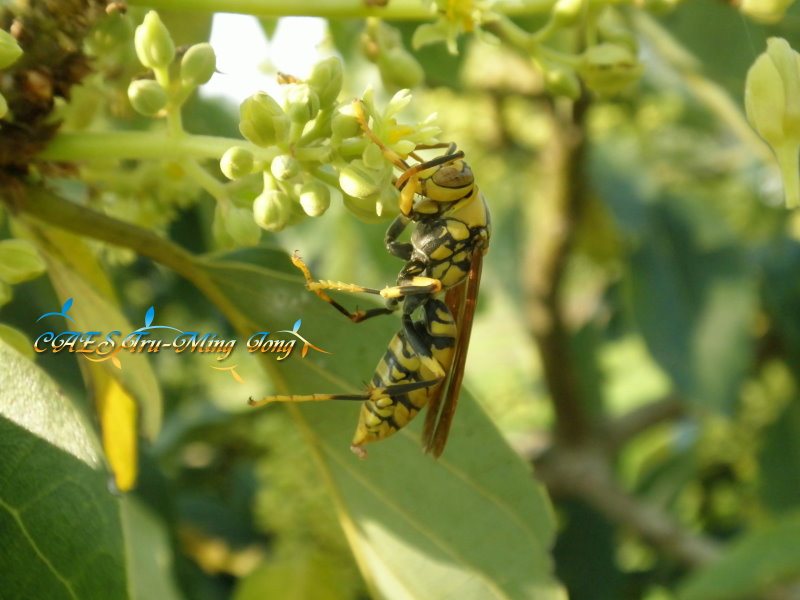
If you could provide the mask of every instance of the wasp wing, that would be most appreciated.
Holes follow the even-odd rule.
[[[482,268],[483,252],[477,248],[473,255],[470,269],[467,279],[463,284],[447,291],[445,301],[454,317],[457,326],[458,336],[454,351],[454,356],[447,382],[431,400],[428,407],[423,433],[423,449],[436,457],[440,456],[446,443],[458,401],[473,322]]]

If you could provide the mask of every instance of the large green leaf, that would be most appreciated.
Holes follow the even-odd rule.
[[[765,430],[758,457],[760,466],[759,477],[759,488],[761,499],[768,508],[776,512],[788,511],[800,505],[800,485],[798,481],[800,474],[800,439],[797,434],[800,429],[800,404],[795,396],[777,420]]]
[[[731,246],[704,248],[696,241],[688,220],[668,205],[652,207],[646,237],[630,259],[630,287],[633,312],[653,356],[671,376],[678,390],[689,400],[716,410],[729,409],[735,401],[738,389],[746,374],[752,350],[750,335],[755,306],[755,287],[742,254]]]
[[[131,583],[131,600],[179,600],[183,597],[177,587],[172,571],[172,548],[164,526],[155,513],[132,495],[127,495],[120,500],[121,515],[123,519],[126,543],[126,555]]]
[[[41,598],[53,599],[108,600],[129,598],[118,499],[108,491],[110,475],[104,465],[98,441],[78,411],[46,375],[0,340],[0,512],[0,596],[5,600]]]
[[[680,589],[678,596],[679,600],[730,600],[752,598],[770,586],[800,576],[800,512],[796,511],[776,521],[769,526],[745,535],[719,560],[710,567],[691,576]]]
[[[360,462],[348,449],[359,411],[359,403],[335,402],[287,407],[311,445],[321,471],[320,480],[330,487],[341,521],[363,573],[376,596],[390,598],[564,598],[564,593],[552,576],[549,552],[554,533],[553,513],[542,489],[533,479],[528,468],[513,452],[469,395],[463,395],[448,447],[438,462],[422,454],[418,439],[420,421],[383,442],[369,446],[369,459]],[[203,268],[238,313],[246,316],[254,330],[239,332],[245,335],[262,330],[291,329],[297,319],[302,319],[300,334],[330,355],[311,350],[305,359],[297,352],[280,363],[270,354],[262,358],[280,392],[342,392],[361,388],[399,324],[394,318],[374,319],[355,326],[303,288],[300,277],[257,266],[261,264],[288,265],[288,258],[281,253],[251,250],[235,259],[205,262]],[[365,307],[367,299],[342,296],[343,303]],[[260,409],[265,415],[282,407]]]

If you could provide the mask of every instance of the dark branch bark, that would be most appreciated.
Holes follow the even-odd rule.
[[[548,187],[544,197],[532,199],[532,204],[544,203],[547,211],[544,223],[537,222],[542,216],[541,211],[532,210],[528,229],[531,235],[525,258],[525,273],[527,321],[538,348],[556,419],[555,430],[556,439],[561,443],[578,444],[590,435],[589,421],[580,397],[574,363],[569,348],[569,333],[562,314],[562,283],[585,198],[585,141],[583,123],[589,100],[581,99],[574,104],[571,110],[564,110],[563,106],[553,105],[553,137],[544,152],[545,171],[548,175]]]

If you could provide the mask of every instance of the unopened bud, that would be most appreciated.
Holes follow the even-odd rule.
[[[552,10],[551,17],[554,25],[561,28],[570,27],[575,24],[582,14],[588,7],[586,0],[557,0]]]
[[[254,155],[248,150],[239,146],[233,146],[224,153],[220,161],[220,169],[227,178],[233,180],[242,178],[252,173],[254,165]]]
[[[0,29],[0,69],[5,68],[12,64],[21,56],[23,52],[16,39],[9,33],[4,30]]]
[[[270,169],[273,176],[280,181],[286,181],[296,176],[300,171],[300,164],[297,159],[289,155],[279,155],[272,160]]]
[[[135,32],[134,41],[137,57],[144,66],[152,69],[167,67],[172,61],[175,54],[175,46],[169,32],[155,11],[151,11],[146,14],[142,24],[137,27]]]
[[[631,50],[626,46],[610,43],[602,43],[587,49],[582,58],[579,71],[588,88],[602,96],[610,96],[625,90],[640,78],[642,71],[642,67]]]
[[[271,232],[276,232],[280,231],[288,224],[291,213],[291,202],[286,193],[279,190],[264,190],[255,200],[253,204],[253,214],[255,222],[262,228]]]
[[[99,21],[86,38],[87,51],[94,56],[101,56],[106,55],[124,44],[129,43],[133,30],[131,21],[126,15],[119,13],[114,13]]]
[[[132,106],[139,113],[145,116],[154,116],[166,106],[168,99],[166,92],[156,81],[149,79],[132,81],[128,88],[128,96]]]
[[[319,111],[320,107],[320,103],[319,98],[314,90],[306,83],[292,83],[284,86],[284,106],[286,113],[291,121],[300,124],[304,124],[313,119]]]
[[[380,190],[373,171],[365,166],[362,160],[355,160],[339,171],[339,184],[342,190],[347,194],[356,198],[368,198],[373,196]]]
[[[745,86],[745,106],[748,120],[761,137],[772,146],[778,160],[784,182],[787,207],[800,207],[800,181],[798,171],[798,154],[800,150],[800,55],[791,48],[786,40],[779,38],[770,38],[767,43],[767,51],[760,55],[748,71]]]
[[[214,51],[210,44],[206,43],[192,45],[183,56],[181,61],[180,76],[183,83],[187,85],[196,86],[206,83],[212,76],[216,69],[216,56]]]
[[[351,137],[355,137],[361,134],[361,127],[359,121],[354,115],[347,114],[337,111],[332,118],[331,123],[331,129],[333,137],[340,139],[345,139]]]
[[[401,46],[396,46],[381,52],[378,56],[377,63],[382,81],[386,87],[397,89],[413,88],[422,82],[424,78],[424,71],[415,57]]]
[[[330,191],[327,185],[315,180],[310,180],[302,185],[299,191],[299,202],[304,212],[309,216],[314,217],[322,215],[328,208],[330,204]]]
[[[364,198],[357,198],[347,195],[343,195],[343,202],[346,208],[359,219],[368,223],[377,223],[383,221],[387,217],[378,214],[377,207],[382,206],[380,199],[380,195],[377,191],[374,195]]]
[[[265,93],[259,92],[244,100],[240,107],[240,120],[239,129],[244,137],[258,146],[265,147],[286,141],[289,131],[289,119],[274,99]]]
[[[552,94],[567,97],[571,99],[576,99],[580,96],[581,90],[580,82],[575,72],[570,69],[559,67],[549,67],[545,73],[545,84],[548,91]]]
[[[343,76],[341,63],[337,57],[331,57],[315,64],[309,77],[307,83],[313,91],[317,94],[319,101],[321,107],[328,107],[334,104],[341,90]]]
[[[369,143],[362,154],[362,159],[366,167],[370,169],[378,170],[386,165],[386,160],[380,147],[373,143]]]
[[[739,4],[739,10],[752,19],[761,23],[772,24],[776,23],[783,19],[787,10],[795,0],[741,0]]]

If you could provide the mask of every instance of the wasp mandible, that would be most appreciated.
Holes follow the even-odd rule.
[[[307,266],[295,253],[291,261],[304,275],[307,288],[356,323],[375,316],[400,311],[402,328],[391,340],[365,392],[361,394],[274,395],[249,403],[254,406],[275,402],[355,400],[363,402],[351,449],[361,458],[367,457],[364,445],[390,436],[407,424],[422,408],[428,407],[423,432],[423,449],[436,457],[442,453],[448,437],[460,390],[479,286],[483,256],[489,247],[490,217],[484,196],[479,190],[462,151],[456,151],[455,144],[416,147],[420,149],[448,148],[444,155],[425,161],[413,152],[409,155],[418,163],[412,166],[380,141],[370,127],[362,102],[354,102],[354,111],[365,134],[380,147],[385,157],[403,172],[393,181],[400,194],[400,213],[386,231],[385,246],[389,253],[405,261],[394,286],[378,289],[340,282],[313,279]],[[386,306],[351,312],[327,294],[325,289],[381,295]],[[414,226],[409,242],[400,242],[399,238],[412,222]]]

